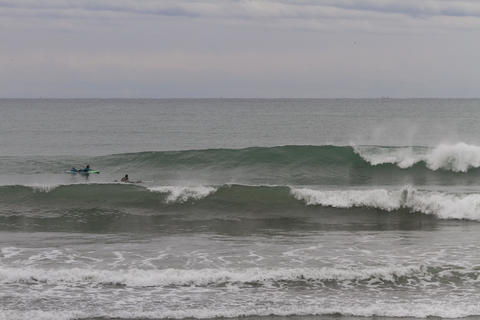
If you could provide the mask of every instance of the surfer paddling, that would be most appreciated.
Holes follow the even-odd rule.
[[[93,173],[97,174],[101,173],[97,170],[93,170],[91,169],[89,164],[87,164],[84,168],[80,169],[75,168],[77,167],[73,167],[68,171],[66,171],[66,173],[77,174],[85,175],[86,176]]]

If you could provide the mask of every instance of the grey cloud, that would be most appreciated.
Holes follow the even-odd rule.
[[[316,1],[254,0],[200,0],[196,1],[186,0],[178,0],[174,1],[168,0],[98,0],[94,1],[90,0],[79,1],[69,0],[0,0],[0,8],[20,8],[40,11],[45,10],[83,10],[100,12],[105,11],[166,16],[205,17],[234,18],[298,18],[317,19],[327,16],[343,16],[353,11],[389,14],[400,14],[415,17],[444,16],[453,16],[458,17],[467,16],[480,17],[480,3],[476,1],[419,0],[320,0]]]
[[[388,13],[398,13],[416,17],[429,16],[473,16],[477,17],[480,16],[480,3],[477,1],[464,1],[434,0],[416,1],[418,0],[405,0],[401,1],[395,0],[363,0],[359,1],[345,0],[332,1],[330,0],[323,3],[341,8]]]
[[[480,46],[476,41],[480,28],[480,4],[475,1],[414,0],[237,0],[135,0],[0,0],[0,71],[0,97],[25,96],[75,97],[104,96],[148,96],[162,97],[181,96],[279,96],[302,97],[419,96],[471,96],[476,93],[480,75],[476,68]]]

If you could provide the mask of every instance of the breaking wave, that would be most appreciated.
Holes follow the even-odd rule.
[[[480,167],[480,146],[470,145],[463,143],[458,143],[451,145],[443,144],[439,145],[434,148],[408,147],[377,147],[367,146],[363,147],[359,146],[354,148],[355,152],[367,162],[375,166],[385,164],[394,164],[403,169],[409,168],[419,163],[424,163],[427,168],[435,171],[441,169],[456,172],[466,172],[470,169]]]
[[[191,187],[177,186],[159,186],[155,187],[150,187],[147,189],[153,192],[157,192],[167,194],[166,201],[168,203],[182,203],[186,202],[190,200],[198,200],[204,198],[208,196],[217,190],[216,188],[209,186],[195,186]]]
[[[217,149],[173,151],[144,152],[128,154],[123,154],[100,157],[96,160],[110,164],[139,163],[150,168],[187,167],[204,167],[231,168],[265,166],[266,165],[277,167],[312,167],[334,165],[367,165],[376,166],[386,164],[393,164],[403,169],[410,168],[419,163],[431,170],[445,170],[455,172],[466,172],[471,169],[480,167],[480,147],[460,142],[455,144],[441,144],[433,148],[417,146],[407,147],[379,146],[335,146],[331,145],[315,146],[289,146],[267,147],[254,147],[242,149]]]
[[[339,208],[366,207],[379,209],[390,212],[395,210],[406,209],[412,212],[417,212],[427,214],[434,215],[442,219],[457,219],[480,220],[480,194],[450,194],[442,192],[430,191],[423,191],[410,187],[405,187],[398,190],[377,189],[365,190],[342,190],[326,191],[303,188],[294,188],[290,191],[296,199],[304,201],[308,205],[318,205]]]
[[[106,181],[100,179],[116,179],[127,172],[131,173],[136,179],[158,181],[174,181],[195,179],[211,183],[222,184],[232,182],[246,184],[316,185],[317,184],[330,185],[393,184],[405,184],[413,180],[433,184],[469,184],[471,178],[480,178],[480,146],[459,143],[450,145],[443,144],[433,148],[423,147],[353,146],[298,146],[256,147],[241,149],[219,149],[145,152],[94,157],[81,160],[94,164],[95,168],[101,171],[100,176],[90,177],[95,181]],[[71,167],[75,160],[65,158],[25,158],[3,157],[0,175],[19,175],[54,174],[65,175],[65,169]],[[42,181],[36,187],[42,189]]]
[[[353,208],[377,209],[385,212],[406,211],[431,215],[441,219],[460,219],[480,221],[480,193],[452,193],[414,188],[414,187],[358,189],[347,188],[330,190],[309,187],[275,186],[225,185],[215,186],[161,186],[147,187],[124,184],[75,184],[54,186],[39,190],[36,186],[0,186],[0,200],[4,205],[15,204],[23,206],[60,208],[62,207],[99,208],[114,208],[133,207],[160,210],[167,209],[180,211],[184,208],[199,208],[209,210],[219,209],[234,212],[242,212],[244,208],[283,212],[299,210],[306,206],[328,207],[348,209]]]

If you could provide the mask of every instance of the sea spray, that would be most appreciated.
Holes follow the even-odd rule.
[[[444,170],[456,172],[466,172],[470,169],[480,167],[480,147],[461,142],[454,144],[440,144],[434,148],[418,147],[398,147],[354,146],[354,151],[362,157],[367,162],[375,166],[385,164],[394,164],[403,169],[409,168],[418,163],[422,162],[426,164],[426,167],[432,170]]]
[[[218,189],[210,186],[157,186],[155,187],[150,187],[147,189],[153,192],[164,193],[168,194],[166,201],[168,203],[181,203],[185,202],[189,200],[198,200],[204,198],[213,193]]]

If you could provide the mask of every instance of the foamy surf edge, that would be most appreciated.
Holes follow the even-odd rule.
[[[402,302],[390,303],[382,301],[367,305],[358,302],[347,305],[336,305],[319,298],[315,305],[302,305],[294,306],[290,304],[285,304],[267,307],[263,306],[247,306],[243,307],[233,306],[222,309],[208,308],[190,308],[183,310],[170,310],[164,307],[160,307],[154,311],[145,311],[140,307],[133,307],[128,310],[112,310],[104,311],[100,310],[82,311],[54,311],[32,310],[27,311],[9,310],[0,310],[0,320],[28,320],[32,319],[43,320],[66,320],[99,318],[112,319],[206,319],[223,318],[287,316],[323,316],[372,317],[413,318],[423,319],[429,317],[433,317],[453,319],[480,315],[480,306],[476,305],[457,303],[434,302],[429,304],[420,302]]]
[[[259,285],[275,282],[301,281],[316,282],[332,281],[347,283],[374,279],[381,282],[394,282],[401,277],[412,277],[419,278],[428,277],[430,272],[427,267],[419,265],[408,265],[404,266],[388,265],[387,266],[352,268],[336,268],[332,267],[312,268],[303,267],[299,268],[268,268],[222,269],[139,269],[135,268],[129,269],[110,270],[81,268],[66,268],[54,269],[30,267],[19,268],[7,267],[0,267],[0,284],[7,284],[21,283],[26,284],[36,284],[85,286],[112,285],[134,287],[198,286],[214,286],[226,284],[243,284],[254,283]]]

